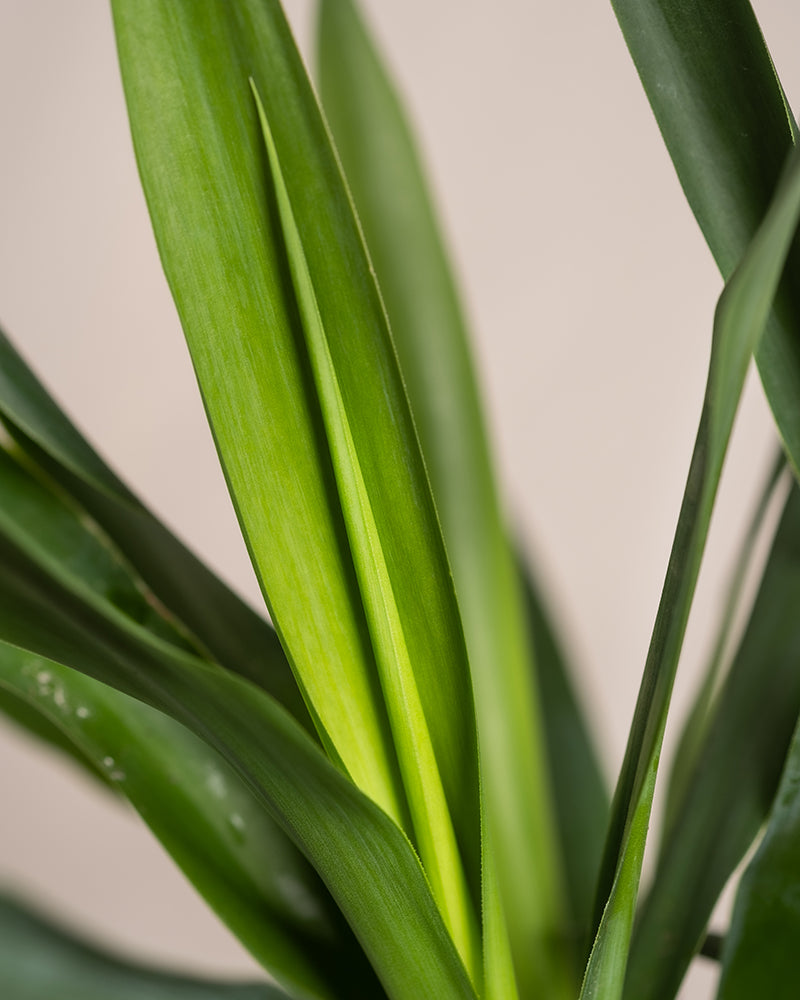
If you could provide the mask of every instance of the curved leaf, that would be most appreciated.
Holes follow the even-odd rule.
[[[800,888],[800,728],[795,731],[764,838],[743,876],[738,891],[731,926],[725,941],[722,973],[717,1000],[746,1000],[759,994],[768,983],[769,995],[777,1000],[791,1000],[797,993],[798,971],[797,946],[800,923],[798,904]]]
[[[112,997],[116,1000],[290,1000],[290,995],[275,987],[265,984],[239,984],[205,981],[149,969],[107,954],[58,928],[52,923],[29,911],[10,898],[0,896],[0,992],[6,1000],[106,1000]]]
[[[800,653],[800,622],[797,611],[800,594],[800,488],[793,486],[777,530],[750,618],[727,676],[715,700],[684,792],[662,846],[652,886],[644,902],[633,937],[625,994],[632,999],[667,1000],[675,996],[690,961],[698,949],[717,897],[761,828],[774,797],[800,707],[800,676],[796,667]]]
[[[166,608],[223,664],[262,686],[281,701],[305,725],[312,729],[308,714],[274,631],[231,591],[144,507],[102,460],[56,404],[0,328],[0,420],[34,464],[42,468],[100,524]]]
[[[462,614],[476,701],[487,822],[491,823],[496,858],[484,857],[484,873],[496,863],[499,900],[484,899],[484,908],[503,902],[520,989],[532,995],[547,988],[548,996],[574,995],[565,967],[563,950],[552,944],[563,936],[564,910],[557,843],[554,834],[539,707],[531,675],[532,654],[515,566],[499,506],[462,311],[413,140],[397,95],[350,0],[324,0],[319,4],[318,55],[321,99],[342,161],[383,297],[442,526]]]
[[[283,645],[320,721],[325,746],[369,795],[409,830],[407,808],[357,576],[353,566],[326,438],[280,236],[280,220],[266,176],[265,151],[249,83],[252,77],[263,99],[331,350],[332,358],[394,591],[445,791],[475,898],[479,890],[479,810],[474,712],[460,621],[439,527],[382,307],[353,212],[316,102],[277,2],[184,2],[115,0],[113,5],[121,66],[139,167],[165,270],[183,323],[207,411],[247,543]]]
[[[326,983],[341,984],[341,965],[348,963],[348,983],[362,958],[319,878],[216,753],[166,716],[74,671],[0,642],[0,685],[43,715],[78,756],[124,793],[213,908],[265,967],[304,998],[342,995]],[[186,648],[167,622],[162,620],[99,532],[0,450],[0,535],[20,542],[74,590],[89,594],[105,609],[147,629],[153,637],[179,650]]]
[[[292,280],[331,454],[331,459],[372,641],[377,666],[420,855],[454,941],[472,976],[476,975],[477,927],[457,846],[456,839],[410,657],[407,638],[408,626],[399,612],[395,584],[390,573],[377,522],[378,516],[365,482],[364,471],[355,446],[353,429],[332,358],[330,341],[320,314],[314,281],[311,276],[272,135],[259,94],[253,86],[272,175]]]
[[[727,278],[741,259],[767,208],[792,145],[794,122],[749,0],[705,0],[701,3],[687,3],[682,0],[612,0],[612,4],[687,198],[723,276]],[[782,285],[756,355],[759,372],[782,440],[796,474],[800,474],[800,344],[796,333],[800,319],[800,294],[797,281],[786,279]],[[786,274],[797,275],[800,264],[800,247],[794,246],[789,258]]]
[[[724,458],[750,358],[763,332],[800,214],[800,152],[792,154],[775,197],[744,258],[728,282],[717,304],[706,394],[671,554],[625,755],[613,802],[610,826],[601,869],[597,903],[601,913],[581,997],[617,999],[622,993],[628,950],[656,774],[674,679]]]
[[[394,823],[326,759],[320,749],[273,699],[238,676],[201,661],[156,638],[95,597],[90,590],[68,586],[58,571],[40,562],[34,546],[0,533],[0,640],[81,671],[174,717],[216,750],[316,868],[357,937],[392,1000],[414,1000],[421,996],[475,1000],[469,980],[444,926],[421,867],[408,841]],[[380,990],[367,979],[352,991],[379,998]]]

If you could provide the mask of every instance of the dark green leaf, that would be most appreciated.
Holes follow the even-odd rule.
[[[763,840],[743,876],[739,887],[731,925],[723,951],[723,965],[718,1000],[746,1000],[762,994],[765,988],[773,1000],[793,1000],[797,994],[799,969],[797,947],[800,930],[800,754],[800,727],[795,733]]]
[[[773,798],[800,708],[800,617],[800,490],[795,484],[785,506],[748,624],[726,679],[716,699],[685,791],[661,850],[653,885],[645,900],[633,938],[625,995],[631,999],[666,1000],[675,996],[690,961],[700,945],[705,928],[720,892],[761,828]]]
[[[173,716],[214,747],[316,868],[360,941],[370,961],[393,1000],[416,1000],[421,996],[474,1000],[473,991],[431,896],[425,876],[407,840],[390,819],[327,761],[318,747],[273,699],[236,675],[207,664],[155,638],[112,609],[101,605],[89,591],[78,593],[63,584],[18,542],[0,535],[0,637],[7,643],[75,668]],[[366,997],[382,995],[366,978],[355,987]]]
[[[0,329],[0,420],[25,452],[88,511],[113,540],[165,607],[197,637],[211,653],[229,668],[258,683],[285,704],[299,721],[312,726],[274,631],[222,583],[155,518],[105,464],[52,399]]]
[[[725,279],[738,263],[762,219],[792,144],[793,120],[757,22],[748,0],[705,0],[701,3],[688,3],[683,0],[611,0],[683,189]],[[796,473],[800,473],[800,380],[800,287],[795,277],[800,267],[800,248],[795,244],[787,264],[787,272],[756,356],[765,391],[788,455]]]
[[[545,613],[542,597],[530,576],[525,575],[526,593],[536,656],[536,676],[544,712],[545,731],[560,843],[564,860],[572,923],[570,941],[579,966],[582,962],[591,926],[592,908],[609,812],[609,795],[583,711],[579,703],[561,646],[550,617]]]
[[[112,956],[70,935],[6,897],[0,896],[0,994],[6,1000],[122,1000],[290,1000],[291,995],[267,984],[238,984],[197,980],[150,969]]]
[[[302,997],[334,997],[337,968],[346,960],[356,968],[361,956],[317,876],[219,755],[166,716],[62,665],[0,642],[0,687],[23,699],[60,733],[79,757],[88,761],[127,796],[201,893],[265,967]],[[0,536],[15,539],[74,592],[90,595],[106,613],[145,628],[153,638],[182,650],[181,636],[161,620],[125,566],[96,529],[4,453],[0,451]]]
[[[614,1000],[622,995],[628,950],[657,769],[675,674],[727,446],[750,358],[762,335],[800,214],[800,152],[791,155],[779,188],[743,259],[727,283],[717,305],[705,398],[679,518],[625,755],[612,806],[611,820],[601,868],[597,905],[599,927],[586,972],[581,997]]]
[[[207,411],[247,543],[285,649],[319,718],[327,750],[342,762],[357,784],[410,831],[394,744],[372,648],[379,622],[365,611],[361,584],[349,552],[349,538],[297,307],[250,79],[261,93],[331,353],[331,360],[376,523],[377,540],[386,564],[449,807],[475,899],[479,891],[479,818],[475,719],[460,621],[435,511],[383,311],[352,209],[316,102],[277,2],[183,2],[115,0],[113,5],[120,58],[138,162],[164,266],[186,334]]]
[[[384,300],[441,521],[460,604],[475,690],[487,816],[492,821],[496,857],[484,857],[484,871],[497,864],[500,900],[484,900],[484,919],[494,919],[486,904],[504,904],[521,992],[534,994],[546,988],[552,997],[575,991],[564,972],[562,952],[552,945],[563,933],[564,920],[557,845],[554,838],[539,709],[531,682],[531,650],[514,566],[496,492],[464,320],[414,142],[398,97],[350,0],[323,0],[319,6],[318,54],[321,97],[348,180]],[[505,982],[497,994],[507,998],[509,988],[501,966],[495,974]],[[494,973],[487,973],[487,991],[493,988]]]

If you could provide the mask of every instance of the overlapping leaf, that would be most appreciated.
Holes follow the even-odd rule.
[[[676,532],[626,752],[615,795],[599,886],[599,928],[586,971],[582,998],[616,998],[621,996],[652,797],[671,691],[725,453],[751,355],[763,332],[800,214],[800,154],[793,154],[775,197],[742,262],[727,283],[717,307],[705,399]]]
[[[88,589],[69,586],[24,538],[0,537],[0,638],[9,644],[75,668],[174,717],[215,748],[268,812],[299,847],[323,879],[391,997],[404,1000],[425,996],[475,998],[468,978],[449,937],[414,852],[397,826],[326,759],[319,748],[271,697],[234,674],[205,663],[152,636],[124,616],[101,604]],[[368,970],[350,963],[346,971],[359,976],[352,989],[352,995],[381,996]]]
[[[331,458],[331,444],[316,393],[249,78],[261,94],[308,268],[337,383],[375,522],[375,539],[385,563],[443,785],[474,897],[479,893],[479,815],[474,712],[459,617],[436,515],[382,307],[342,179],[309,85],[277,2],[204,3],[114,0],[115,25],[137,156],[162,258],[184,328],[210,421],[248,545],[284,646],[316,712],[326,746],[368,794],[409,830],[405,787],[397,764],[392,731],[373,654],[377,624],[365,611],[362,584],[350,554],[351,539]]]
[[[342,961],[357,969],[361,956],[319,878],[218,754],[167,717],[57,663],[0,642],[0,686],[43,715],[73,751],[122,790],[215,910],[266,967],[303,997],[337,997],[337,967],[340,987]],[[0,537],[18,540],[75,591],[90,594],[109,614],[116,614],[179,651],[189,648],[182,635],[156,612],[143,590],[96,529],[7,455],[0,450]],[[46,615],[39,624],[43,631],[49,626]]]
[[[274,631],[198,560],[168,529],[155,518],[107,466],[54,401],[0,329],[0,419],[20,447],[77,501],[100,524],[166,608],[222,663],[270,691],[299,721],[311,728],[307,712]]]
[[[488,815],[493,821],[497,858],[484,860],[484,866],[499,863],[500,889],[512,935],[517,970],[524,993],[547,989],[552,997],[570,988],[561,966],[563,954],[552,945],[563,933],[564,915],[546,769],[529,640],[521,606],[518,582],[499,508],[462,312],[424,179],[422,166],[397,95],[351,0],[322,0],[319,6],[318,49],[320,93],[364,231],[387,310],[440,517],[462,611],[476,698]]]
[[[793,139],[794,122],[749,0],[708,0],[691,4],[678,0],[611,0],[684,191],[723,276],[727,279],[743,254],[765,213]],[[759,372],[783,442],[796,473],[800,468],[800,340],[796,334],[800,320],[800,295],[796,281],[785,280],[756,355]],[[789,258],[788,273],[798,274],[800,249],[794,247]]]
[[[96,1000],[198,1000],[289,1000],[289,995],[276,987],[264,984],[237,984],[197,980],[153,970],[121,960],[67,934],[48,921],[30,912],[11,899],[0,896],[0,993],[7,1000]]]
[[[790,1000],[797,994],[797,945],[800,923],[798,900],[800,892],[800,728],[795,733],[763,840],[743,876],[739,887],[730,930],[725,940],[722,975],[717,1000],[745,1000],[759,994],[766,987],[774,1000]],[[795,647],[795,663],[800,642]]]
[[[758,833],[772,802],[800,709],[800,676],[796,667],[800,653],[800,622],[797,611],[800,594],[800,490],[795,484],[785,506],[748,624],[727,676],[713,704],[689,774],[661,849],[653,884],[645,900],[634,932],[625,993],[631,999],[666,1000],[675,996],[690,961],[697,950],[718,895]]]

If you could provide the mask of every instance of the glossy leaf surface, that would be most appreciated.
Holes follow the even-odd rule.
[[[406,798],[372,647],[374,640],[350,544],[286,255],[250,79],[261,94],[288,192],[367,491],[447,799],[475,898],[479,890],[479,821],[475,722],[460,621],[438,524],[385,317],[350,203],[316,103],[277,2],[205,3],[115,0],[114,10],[121,65],[139,166],[165,269],[187,337],[207,411],[247,542],[282,642],[318,716],[325,745],[369,795],[408,829]]]

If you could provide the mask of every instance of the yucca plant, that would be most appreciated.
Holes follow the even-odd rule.
[[[800,287],[795,235],[800,215],[800,159],[792,152],[794,122],[751,8],[745,1],[618,0],[613,5],[690,205],[726,281],[712,325],[707,385],[672,549],[622,768],[610,805],[591,737],[537,579],[508,527],[495,484],[461,309],[403,110],[351,0],[318,3],[318,87],[323,116],[278,3],[271,0],[111,0],[137,161],[163,266],[179,313],[217,450],[272,624],[245,605],[160,522],[87,443],[3,334],[0,344],[0,706],[9,717],[61,750],[134,806],[217,915],[245,945],[277,985],[204,983],[125,964],[48,926],[9,898],[0,907],[0,985],[3,997],[250,997],[533,1000],[673,998],[698,951],[721,961],[720,999],[795,995],[800,877],[797,720],[800,713],[800,498],[785,468],[800,469]],[[671,692],[734,417],[753,353],[783,446],[741,550],[715,652],[672,763],[654,877],[637,907],[643,857]],[[755,538],[773,497],[784,504],[746,626],[733,653],[728,649]],[[764,827],[723,940],[707,931],[715,900]]]

